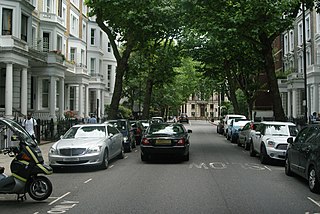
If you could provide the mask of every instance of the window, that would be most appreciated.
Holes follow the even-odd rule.
[[[83,66],[85,63],[85,52],[82,48],[81,50],[81,65]]]
[[[285,34],[284,39],[284,54],[288,54],[288,36],[289,35]]]
[[[95,45],[95,29],[91,29],[91,45]]]
[[[95,60],[96,59],[92,58],[90,60],[90,69],[91,75],[95,74]]]
[[[111,79],[112,65],[108,65],[107,67],[107,71],[108,79],[109,81]]]
[[[56,108],[60,107],[59,106],[59,88],[60,90],[59,84],[60,86],[60,81],[56,81]]]
[[[310,50],[308,50],[307,49],[306,54],[307,59],[306,60],[307,66],[310,66],[311,64],[311,57]]]
[[[70,60],[71,62],[75,62],[76,59],[75,58],[76,52],[76,48],[71,47],[70,50]]]
[[[107,91],[110,92],[111,90],[110,86],[110,82],[108,82],[107,87]]]
[[[293,51],[294,49],[294,34],[292,29],[289,34],[290,34],[289,40],[290,44],[290,51]]]
[[[51,5],[51,0],[45,0],[44,3],[45,3],[44,12],[50,13],[51,11],[52,6]]]
[[[42,107],[44,108],[48,108],[49,106],[49,80],[47,79],[43,79],[42,82]]]
[[[58,0],[58,16],[62,18],[62,0]]]
[[[27,42],[28,25],[28,17],[26,15],[22,14],[21,19],[21,39]]]
[[[108,46],[107,51],[110,53],[112,51],[111,44],[112,43],[108,42]]]
[[[69,99],[70,103],[70,109],[71,111],[75,110],[75,100],[76,88],[73,86],[71,86],[70,89],[70,101]]]
[[[12,15],[13,11],[14,10],[10,9],[3,8],[2,13],[2,35],[12,35]]]
[[[195,104],[191,104],[191,109],[195,109]]]
[[[49,45],[50,37],[50,33],[44,32],[43,33],[43,50],[44,52],[48,52],[49,50],[50,45],[49,47],[50,43]]]
[[[56,50],[62,51],[62,37],[58,35],[57,38],[57,45]]]
[[[306,39],[309,40],[310,38],[310,17],[307,17],[306,20],[306,24],[305,22],[306,28]]]
[[[302,26],[303,28],[302,23],[299,23],[298,28],[298,44],[299,46],[302,45],[303,41],[303,31],[302,28],[303,30]]]
[[[102,31],[100,31],[100,47],[102,50],[103,37]]]
[[[86,25],[87,24],[83,23],[82,30],[82,40],[86,41],[84,40],[86,40]]]

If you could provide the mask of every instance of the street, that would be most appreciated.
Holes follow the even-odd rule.
[[[214,213],[320,213],[320,196],[310,192],[306,181],[296,176],[292,177],[285,176],[283,164],[261,165],[258,157],[250,157],[248,152],[227,140],[223,136],[216,133],[216,126],[204,121],[191,121],[184,126],[194,132],[191,134],[190,161],[184,162],[174,159],[164,161],[158,158],[147,163],[140,160],[139,146],[133,152],[125,154],[125,159],[112,161],[107,170],[87,169],[68,169],[60,170],[49,177],[53,184],[53,193],[48,200],[41,202],[34,201],[28,195],[26,201],[20,202],[15,200],[16,195],[0,195],[0,205],[1,213],[27,213],[31,214],[58,213],[78,214],[83,213],[133,213],[138,214],[149,213],[175,213],[188,214],[201,213],[205,214]],[[41,145],[41,147],[47,161],[47,152],[51,144]]]

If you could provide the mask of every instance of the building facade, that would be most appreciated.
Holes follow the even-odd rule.
[[[97,25],[94,18],[87,16],[88,8],[84,4],[84,0],[1,0],[0,5],[1,14],[0,19],[0,94],[0,115],[11,118],[17,115],[25,115],[29,112],[33,112],[35,118],[46,119],[65,117],[67,111],[79,118],[84,118],[94,113],[99,118],[104,117],[104,104],[110,103],[114,84],[116,63],[108,37]]]
[[[307,110],[309,115],[313,112],[320,113],[319,104],[320,64],[320,14],[314,10],[310,11],[308,9],[305,13],[305,17],[304,21],[301,11],[293,24],[293,28],[283,33],[283,63],[284,71],[289,73],[286,80],[279,80],[279,84],[283,100],[286,105],[284,105],[285,111],[289,119],[290,118],[300,118],[304,117],[305,105],[304,96],[305,90],[307,90]],[[307,84],[306,89],[304,84],[304,61],[306,62],[306,76]],[[306,48],[306,59],[304,60],[303,47],[304,41]],[[303,32],[303,21],[305,24],[305,32]],[[305,34],[305,42],[303,39],[303,34]]]

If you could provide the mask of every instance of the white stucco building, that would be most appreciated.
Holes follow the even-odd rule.
[[[73,111],[79,118],[88,117],[91,112],[100,117],[104,117],[104,104],[110,103],[114,86],[116,63],[109,41],[105,33],[99,28],[94,19],[87,16],[88,9],[84,4],[84,0],[0,0],[0,7],[0,86],[0,115],[13,118],[20,113],[25,116],[29,112],[33,112],[36,118],[45,119],[63,117],[66,111]]]

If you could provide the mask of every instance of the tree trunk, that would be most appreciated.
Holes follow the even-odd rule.
[[[151,79],[149,77],[146,84],[146,87],[144,101],[143,106],[142,119],[149,119],[150,109],[151,101],[153,86],[153,80],[149,80]]]
[[[286,121],[286,117],[282,106],[282,102],[279,90],[277,78],[276,79],[275,67],[272,49],[272,42],[274,41],[270,41],[267,36],[261,34],[260,39],[262,45],[262,53],[264,57],[265,61],[265,73],[267,77],[267,81],[271,95],[273,100],[272,105],[273,103],[273,111],[275,119],[275,120],[280,121]]]
[[[229,90],[229,94],[227,94],[228,98],[231,102],[233,106],[235,115],[236,114],[240,114],[238,113],[240,112],[238,103],[236,95],[236,84],[234,80],[228,65],[228,62],[225,62],[225,65],[224,65],[228,82]]]

